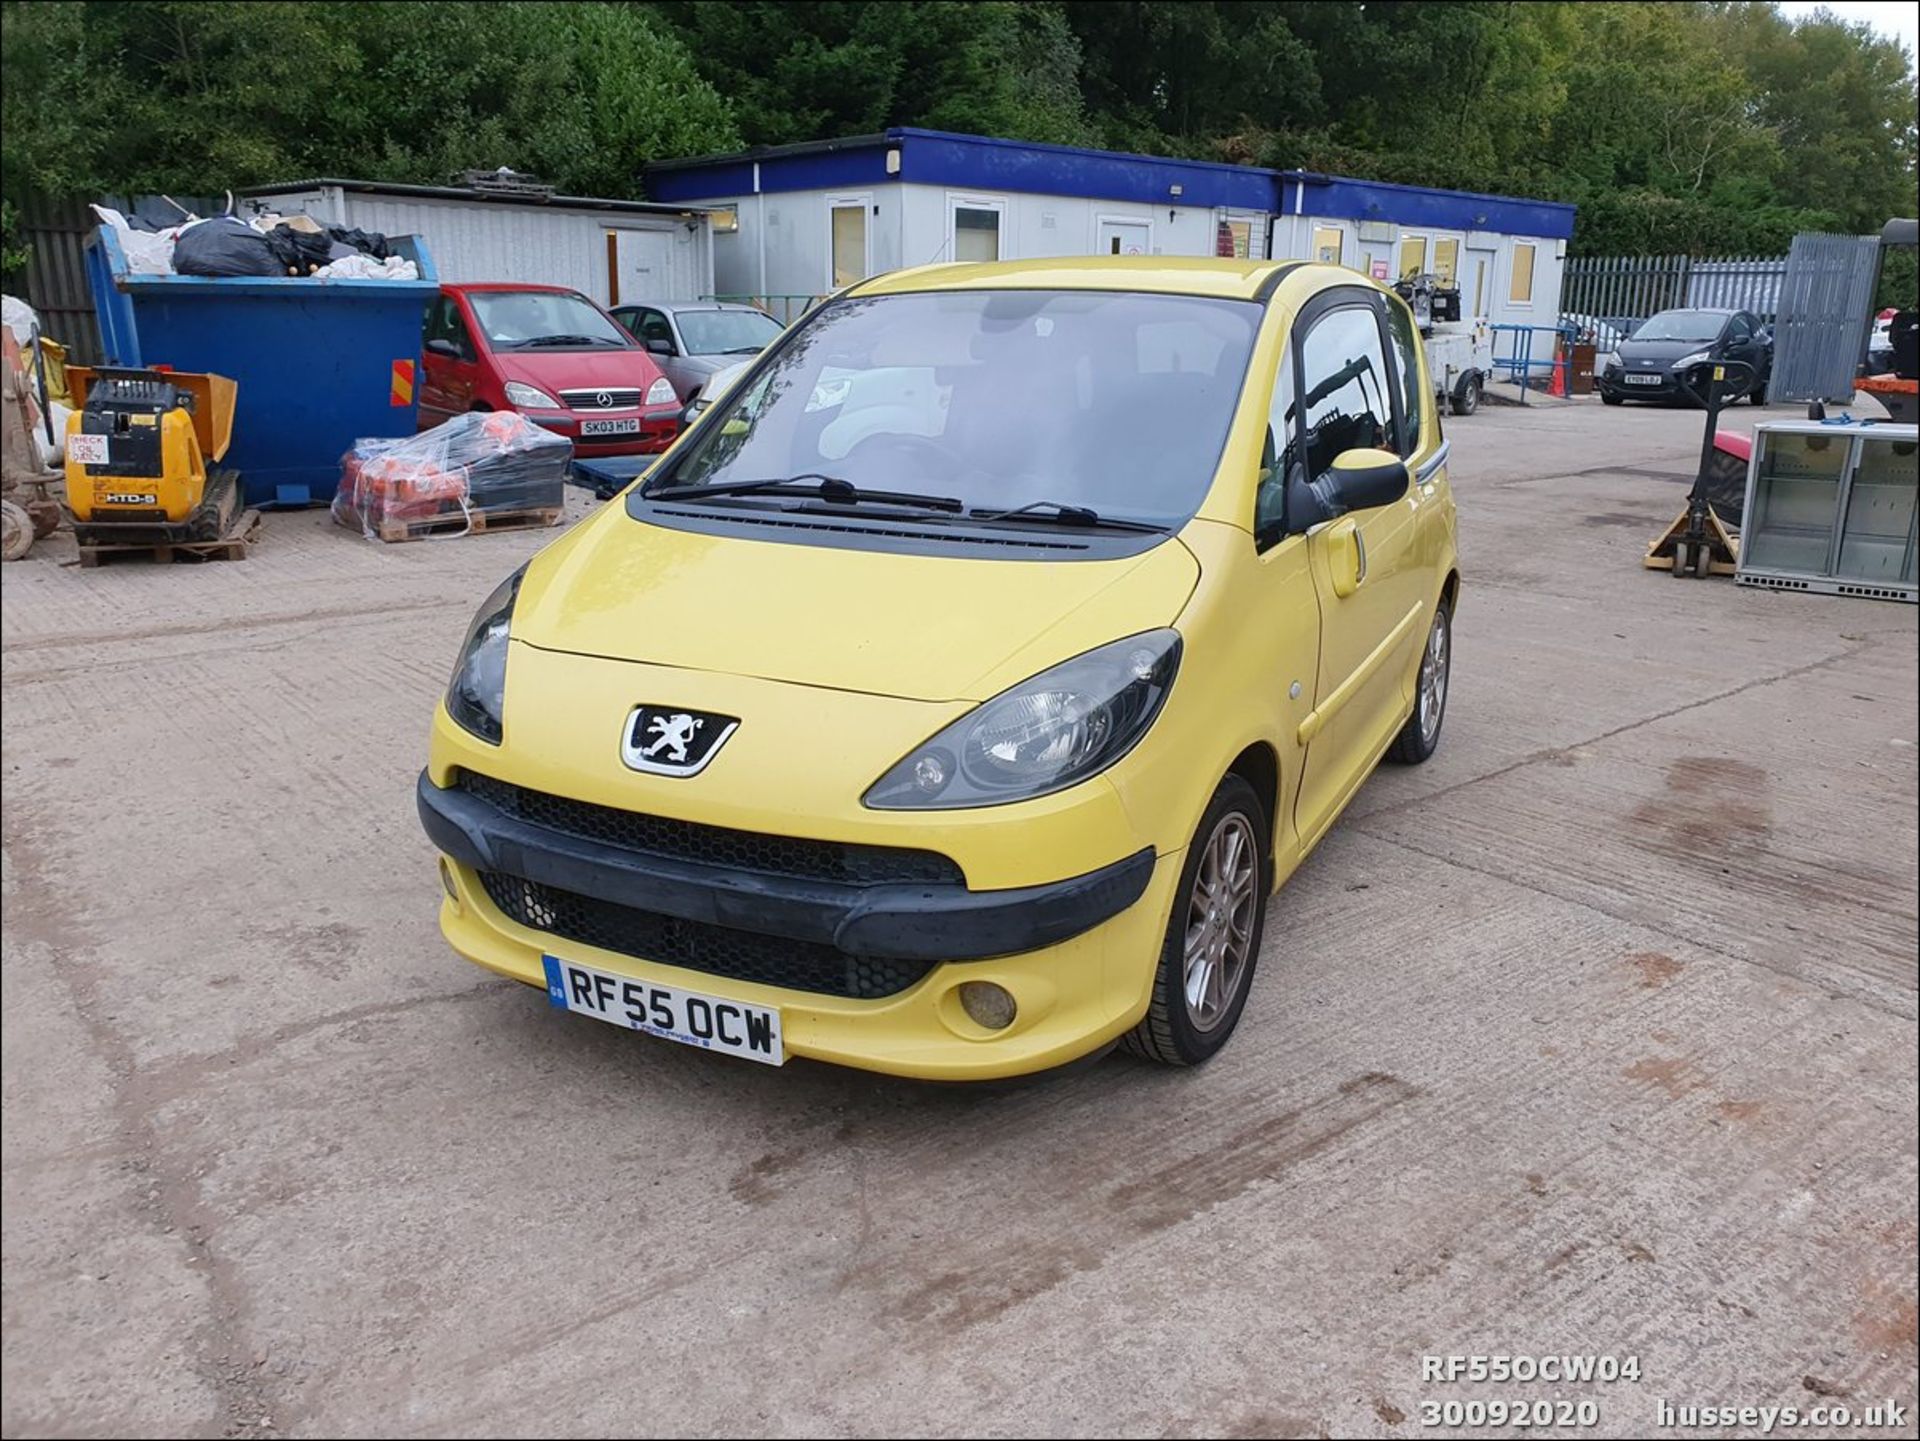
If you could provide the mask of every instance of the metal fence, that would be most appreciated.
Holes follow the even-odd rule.
[[[1572,257],[1566,262],[1561,295],[1561,322],[1581,333],[1591,333],[1602,349],[1608,349],[1640,322],[1662,310],[1692,306],[1749,310],[1770,323],[1775,317],[1789,258],[1757,256],[1708,258],[1673,256]]]
[[[85,240],[97,222],[85,202],[33,200],[20,206],[18,235],[28,252],[24,297],[37,313],[42,333],[66,346],[68,359],[79,364],[97,364],[103,354],[85,264]]]
[[[1794,239],[1775,326],[1775,351],[1769,397],[1770,401],[1819,399],[1844,403],[1852,398],[1857,366],[1863,354],[1871,313],[1879,250],[1878,237],[1803,233]]]

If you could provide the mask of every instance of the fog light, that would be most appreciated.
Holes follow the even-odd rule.
[[[971,1020],[989,1030],[1001,1030],[1012,1024],[1017,1012],[1015,1000],[1011,993],[993,982],[968,981],[961,984],[958,989],[960,1003]]]
[[[448,898],[457,902],[458,896],[450,866],[444,858],[439,861],[439,872],[443,887]]]

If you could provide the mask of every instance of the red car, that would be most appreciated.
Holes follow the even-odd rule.
[[[663,451],[681,428],[681,408],[673,387],[649,353],[596,303],[575,291],[561,287],[509,283],[445,284],[425,323],[417,424],[423,431],[469,410],[511,409],[574,442],[576,455],[590,457]]]

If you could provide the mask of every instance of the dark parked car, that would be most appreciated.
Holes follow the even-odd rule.
[[[612,316],[639,340],[667,376],[683,403],[700,393],[713,374],[759,352],[782,332],[782,327],[763,311],[748,305],[717,302],[682,303],[666,302],[617,305]]]
[[[1706,360],[1742,361],[1754,367],[1747,393],[1756,404],[1763,404],[1772,363],[1773,343],[1771,331],[1753,313],[1722,309],[1692,308],[1663,311],[1644,321],[1623,343],[1597,380],[1603,402],[1615,406],[1628,399],[1698,400],[1700,392],[1686,380],[1688,369]]]

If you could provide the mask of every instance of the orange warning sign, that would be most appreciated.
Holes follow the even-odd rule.
[[[415,361],[409,359],[393,360],[392,369],[390,404],[394,407],[412,406],[414,398]]]

